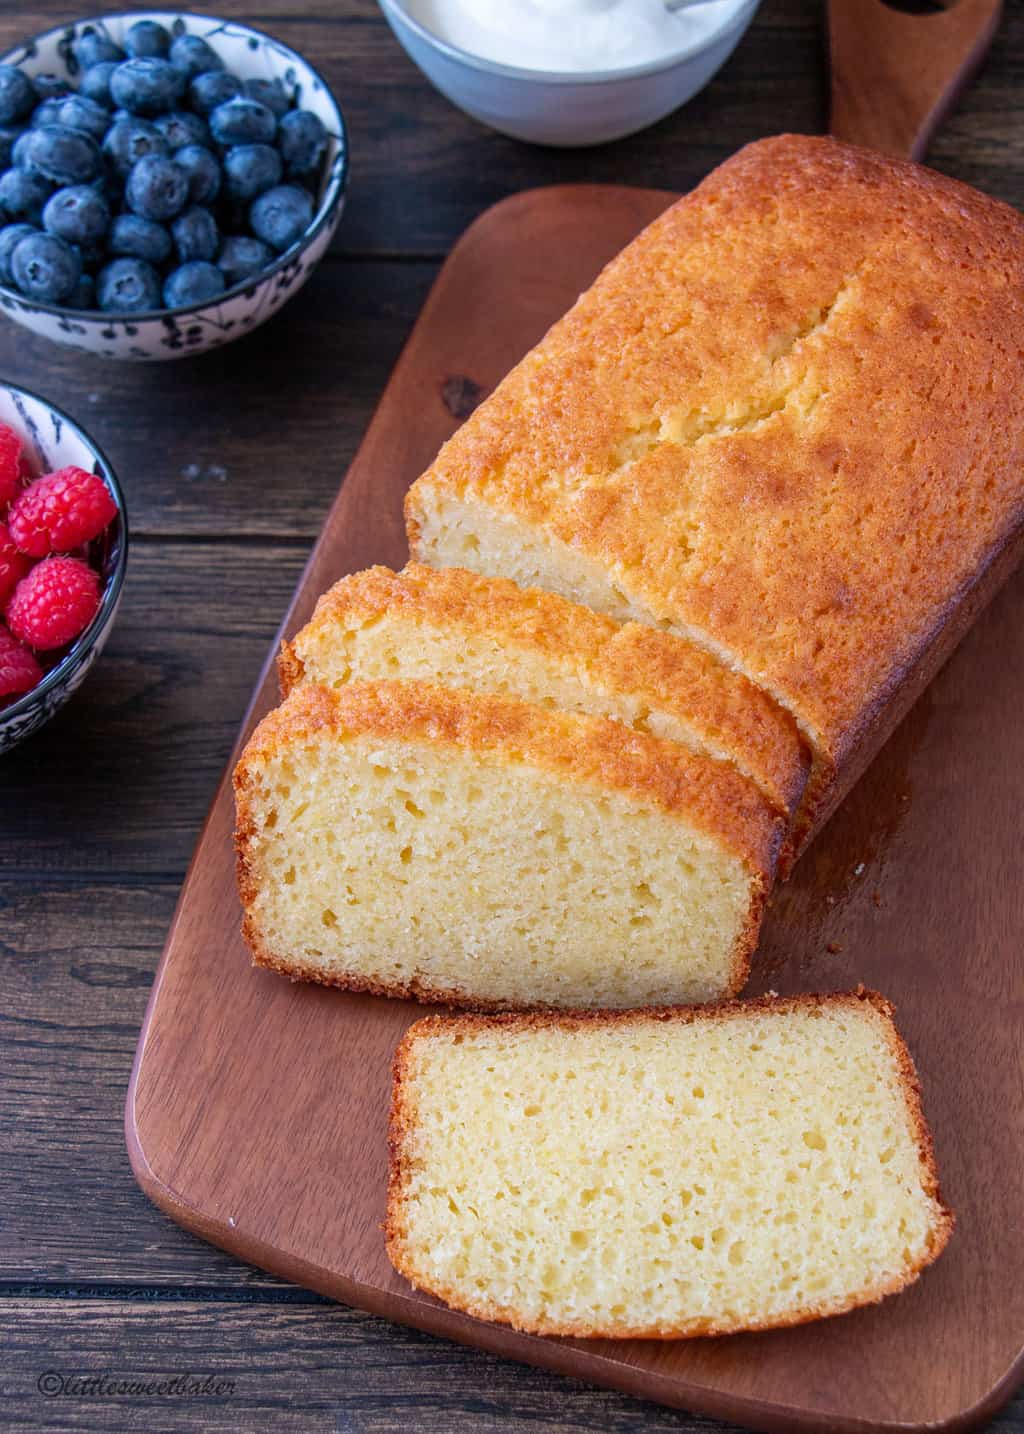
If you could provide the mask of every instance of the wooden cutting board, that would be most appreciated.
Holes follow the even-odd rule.
[[[405,1285],[386,1261],[382,1236],[390,1063],[395,1044],[422,1006],[296,985],[251,967],[238,933],[229,778],[222,782],[195,854],[152,993],[128,1096],[125,1126],[133,1168],[146,1194],[185,1227],[255,1264],[376,1314],[638,1395],[768,1430],[960,1429],[985,1421],[1008,1396],[1024,1367],[1024,1161],[1021,1039],[1024,1014],[1024,893],[1020,858],[1024,785],[1024,572],[1003,590],[773,900],[749,992],[838,989],[865,982],[891,997],[919,1066],[947,1196],[958,1214],[958,1230],[947,1253],[910,1292],[872,1309],[795,1330],[691,1342],[581,1341],[528,1337],[454,1313]],[[319,593],[339,576],[377,561],[400,566],[406,555],[401,513],[403,492],[471,408],[592,280],[601,266],[674,198],[667,193],[607,187],[562,187],[520,194],[485,213],[454,249],[408,342],[299,586],[283,632],[305,622]],[[239,743],[277,694],[268,659]]]

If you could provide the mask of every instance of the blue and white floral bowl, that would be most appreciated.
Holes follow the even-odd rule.
[[[90,557],[104,579],[101,603],[95,618],[33,690],[6,706],[0,706],[0,755],[39,729],[77,690],[101,651],[111,629],[122,592],[127,561],[128,532],[124,498],[113,469],[101,450],[73,420],[40,396],[0,382],[0,420],[20,435],[25,453],[34,472],[40,474],[73,465],[102,477],[117,504],[117,514],[106,532],[93,544]]]
[[[316,113],[329,133],[329,145],[317,211],[304,236],[255,279],[247,279],[205,305],[120,316],[66,309],[28,299],[13,289],[0,284],[0,311],[32,331],[79,350],[104,357],[138,360],[160,360],[192,355],[245,336],[274,313],[303,286],[330,243],[343,211],[348,170],[348,148],[344,118],[324,79],[300,55],[267,34],[237,22],[171,11],[140,10],[86,19],[48,31],[0,57],[0,63],[16,65],[29,74],[55,73],[75,85],[80,70],[72,50],[74,39],[91,28],[120,43],[127,28],[141,18],[157,21],[177,35],[185,33],[206,37],[230,69],[241,77],[280,80],[297,104]]]

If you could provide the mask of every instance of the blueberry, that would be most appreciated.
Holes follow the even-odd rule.
[[[249,98],[265,105],[279,119],[291,109],[291,101],[280,80],[269,80],[261,78],[250,78],[243,81],[243,92]]]
[[[26,150],[29,166],[60,185],[85,183],[97,175],[101,167],[100,152],[95,142],[87,135],[63,126],[53,125],[35,129]]]
[[[82,246],[96,246],[105,235],[110,223],[110,210],[104,198],[88,185],[61,188],[47,201],[42,215],[45,229],[70,243]]]
[[[0,67],[0,123],[5,125],[18,122],[28,116],[38,102],[31,82],[24,72],[15,66],[3,63]]]
[[[25,220],[37,225],[41,224],[43,209],[54,188],[53,183],[44,176],[30,170],[10,169],[0,176],[0,216],[5,223],[14,220]]]
[[[63,98],[72,92],[72,88],[66,77],[50,73],[40,73],[32,76],[31,81],[38,102],[45,102],[49,100]]]
[[[264,144],[249,144],[232,147],[223,160],[224,185],[226,193],[230,198],[243,201],[251,200],[280,182],[282,175],[282,164],[280,156],[275,148]]]
[[[28,156],[28,147],[31,140],[32,130],[25,130],[19,135],[14,144],[11,153],[11,162],[14,167],[28,170],[31,166]]]
[[[85,70],[100,62],[123,61],[126,53],[107,35],[89,25],[72,44],[73,53],[80,67]]]
[[[188,101],[192,109],[200,114],[209,116],[218,106],[242,94],[242,82],[234,75],[222,70],[205,71],[189,80],[188,91]]]
[[[10,264],[14,247],[25,237],[38,232],[36,228],[29,224],[23,222],[5,225],[0,231],[0,283],[10,286],[14,282]]]
[[[278,141],[286,173],[290,175],[305,174],[318,168],[327,146],[328,138],[327,131],[319,118],[310,110],[295,110],[283,117],[279,124]]]
[[[89,67],[84,73],[80,82],[78,94],[109,109],[114,104],[110,92],[110,79],[119,62],[103,61]]]
[[[136,257],[116,258],[102,269],[97,278],[97,302],[100,309],[107,312],[128,313],[161,308],[161,283],[159,274],[153,266]]]
[[[65,302],[67,307],[77,310],[91,310],[95,308],[95,282],[91,275],[83,273]]]
[[[160,266],[170,257],[173,245],[170,233],[164,226],[154,221],[130,214],[116,216],[111,226],[108,238],[108,248],[112,254],[142,259],[155,266]]]
[[[300,238],[312,220],[314,209],[313,201],[308,192],[293,185],[281,185],[267,191],[255,200],[250,210],[250,225],[255,235],[278,251],[284,251]]]
[[[273,252],[265,243],[246,235],[232,235],[225,238],[217,261],[229,287],[257,274],[271,263],[274,257]]]
[[[226,146],[254,143],[269,143],[273,141],[277,127],[277,121],[272,111],[259,102],[236,96],[214,109],[209,118],[211,132],[217,143]]]
[[[142,58],[129,60],[118,66],[110,78],[110,91],[114,102],[134,114],[149,116],[175,110],[184,93],[184,76],[166,60],[158,58]]]
[[[161,222],[171,219],[183,209],[189,197],[189,177],[187,172],[170,158],[149,153],[136,162],[128,177],[125,192],[128,207],[141,217]]]
[[[132,58],[167,57],[171,44],[171,35],[165,27],[152,20],[141,20],[134,23],[128,30],[124,38],[125,49]]]
[[[178,111],[159,116],[154,123],[167,142],[168,149],[173,152],[187,145],[196,144],[206,146],[210,144],[209,130],[205,122],[200,116],[184,111]]]
[[[57,122],[65,127],[85,133],[98,142],[103,139],[111,122],[110,114],[105,107],[76,93],[61,102]]]
[[[81,261],[71,246],[61,239],[51,234],[32,234],[24,237],[15,245],[11,258],[11,268],[15,284],[26,297],[42,302],[60,304],[72,292],[81,274]]]
[[[214,49],[202,38],[192,35],[182,35],[174,40],[170,49],[169,57],[172,64],[189,78],[209,70],[224,69],[224,63]]]
[[[175,151],[174,160],[188,175],[188,201],[194,204],[206,205],[212,202],[218,194],[221,186],[221,168],[213,154],[207,149],[199,145],[189,145]]]
[[[220,233],[212,213],[206,208],[195,206],[182,213],[172,224],[171,229],[179,264],[195,260],[214,261],[220,247]]]
[[[16,143],[24,132],[19,129],[0,125],[0,169],[5,169],[15,162],[13,156]]]
[[[219,268],[208,262],[198,260],[185,263],[171,273],[164,283],[163,296],[165,307],[172,308],[200,305],[218,296],[226,288],[224,276]]]
[[[60,113],[67,96],[64,95],[45,100],[38,104],[31,117],[30,124],[32,128],[40,128],[45,126],[58,124]]]
[[[133,117],[128,119],[116,121],[109,130],[103,144],[103,151],[114,173],[125,179],[135,164],[145,155],[167,155],[168,147],[165,137],[156,126],[145,120]]]

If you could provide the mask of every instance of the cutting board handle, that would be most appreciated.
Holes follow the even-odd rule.
[[[959,0],[949,8],[926,14],[905,13],[890,7],[882,0],[829,0],[828,15],[831,80],[831,135],[897,156],[922,159],[938,127],[974,74],[992,41],[1001,16],[1002,0]]]

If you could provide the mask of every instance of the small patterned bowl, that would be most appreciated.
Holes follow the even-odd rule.
[[[0,284],[0,309],[16,322],[55,341],[98,356],[137,360],[163,360],[191,355],[241,338],[268,318],[302,287],[329,245],[344,207],[348,167],[347,135],[342,114],[324,80],[300,55],[265,33],[237,22],[171,11],[141,10],[86,19],[44,33],[0,57],[0,63],[17,65],[29,74],[55,73],[75,84],[80,70],[71,48],[77,36],[92,28],[119,43],[128,27],[139,19],[154,19],[177,34],[188,33],[207,38],[229,68],[243,78],[279,79],[301,107],[311,109],[323,122],[330,137],[318,208],[305,235],[259,275],[233,287],[206,305],[119,316],[67,309],[31,300]]]
[[[103,478],[116,502],[118,513],[104,535],[94,543],[91,557],[104,578],[101,605],[93,621],[33,690],[6,706],[0,706],[0,755],[40,728],[76,691],[101,651],[112,626],[121,595],[127,562],[128,534],[124,498],[113,469],[100,449],[71,418],[40,396],[0,382],[0,421],[18,432],[32,468],[39,474],[74,464]]]

